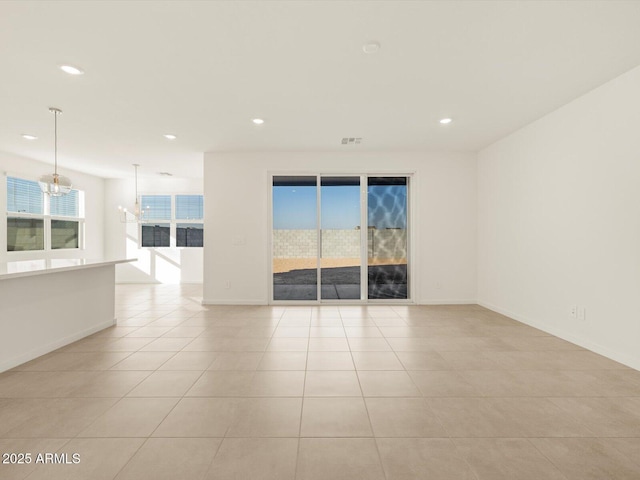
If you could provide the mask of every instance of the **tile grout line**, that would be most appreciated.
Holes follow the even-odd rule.
[[[568,480],[568,478],[556,463],[543,452],[538,447],[535,443],[531,441],[531,438],[547,439],[552,437],[529,437],[524,439],[531,445],[532,445],[535,450],[552,465],[553,465],[558,472],[566,479]],[[583,437],[572,437],[575,438],[585,438]],[[563,438],[561,437],[555,437],[558,438]],[[563,437],[566,438],[568,437]]]
[[[305,394],[309,353],[311,328],[311,324],[313,317],[313,310],[311,310],[310,315],[309,326],[309,330],[307,340],[307,346],[305,358],[305,364],[303,384],[301,402],[297,443],[295,463],[294,474],[294,479],[298,479],[298,473],[299,459],[301,443],[301,434],[305,401]]]
[[[122,472],[126,467],[141,450],[146,443],[147,443],[150,438],[151,437],[127,437],[130,438],[145,438],[142,442],[129,458],[115,474],[112,478],[112,480],[115,480]],[[124,437],[108,437],[111,438],[126,438]]]
[[[379,446],[377,441],[376,436],[371,419],[367,403],[365,398],[360,379],[359,372],[356,368],[355,362],[353,356],[353,352],[347,336],[347,343],[348,341],[350,355],[354,366],[354,369],[360,390],[361,394],[361,398],[364,405],[372,435],[372,439],[375,446],[378,460],[378,465],[385,479],[388,479],[388,476],[383,464]],[[345,328],[344,323],[343,324],[343,328]],[[346,328],[345,330],[345,337],[346,335]]]

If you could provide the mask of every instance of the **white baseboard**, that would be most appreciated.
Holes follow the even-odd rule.
[[[476,299],[463,300],[459,299],[428,299],[430,300],[418,301],[415,303],[418,305],[474,305],[478,303]]]
[[[548,325],[492,304],[484,301],[478,300],[478,305],[511,318],[525,324],[543,331],[574,344],[582,347],[637,370],[640,370],[640,358],[631,357],[625,354],[622,354],[602,345],[575,335],[553,326]]]
[[[107,321],[82,331],[55,341],[44,346],[26,352],[17,357],[6,360],[0,364],[0,373],[25,363],[69,344],[93,334],[104,329],[112,326],[116,324],[116,320],[115,318],[111,321]]]
[[[219,299],[212,299],[214,300],[207,299],[203,299],[201,303],[203,305],[264,305],[268,305],[267,301],[261,300],[247,300],[239,299],[235,300]]]
[[[202,305],[263,305],[292,306],[313,306],[315,307],[325,305],[332,306],[341,305],[348,306],[352,305],[359,306],[366,306],[387,305],[391,306],[422,305],[474,305],[478,302],[474,299],[465,300],[457,299],[437,299],[422,301],[416,301],[380,303],[365,303],[355,302],[351,303],[348,301],[341,302],[341,301],[322,303],[300,301],[298,302],[294,301],[283,303],[270,304],[265,300],[213,300],[207,299],[202,301]]]
[[[115,283],[117,285],[187,285],[185,286],[194,285],[203,285],[203,282],[198,282],[194,281],[174,283],[165,283],[158,281],[136,281],[120,280]]]

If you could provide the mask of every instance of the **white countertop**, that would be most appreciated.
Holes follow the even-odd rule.
[[[112,265],[136,261],[138,259],[117,259],[113,260],[97,259],[39,259],[35,260],[13,261],[0,263],[0,280],[54,273],[68,271]]]

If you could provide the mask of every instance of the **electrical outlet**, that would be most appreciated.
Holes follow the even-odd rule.
[[[586,307],[579,307],[578,309],[577,316],[578,320],[583,321],[587,320],[586,319]]]
[[[229,289],[231,288],[231,284],[230,280],[225,280],[224,283],[225,289]]]
[[[574,319],[576,319],[578,314],[578,306],[576,305],[572,305],[570,308],[570,317]]]
[[[435,289],[440,290],[442,289],[442,283],[440,282],[435,282]]]

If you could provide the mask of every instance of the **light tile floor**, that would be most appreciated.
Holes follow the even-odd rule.
[[[259,479],[339,480],[343,479],[606,480],[640,479],[640,372],[478,306],[325,306],[318,307],[200,306],[201,289],[193,286],[117,286],[117,325],[0,375],[0,453],[32,453],[32,464],[0,465],[0,479],[174,480]],[[79,454],[80,464],[44,465],[33,462],[39,453]]]

